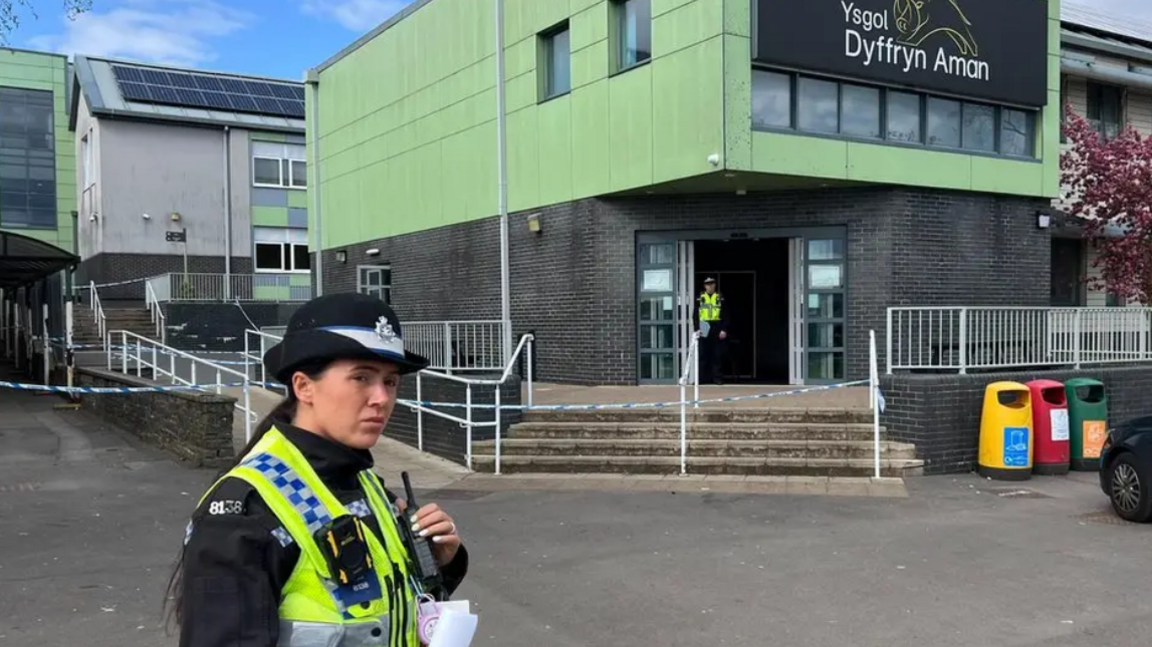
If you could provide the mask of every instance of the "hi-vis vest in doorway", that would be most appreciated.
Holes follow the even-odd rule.
[[[324,484],[298,449],[276,429],[272,427],[238,466],[225,475],[241,479],[252,485],[283,525],[284,533],[274,533],[282,544],[296,543],[301,549],[300,559],[281,592],[279,647],[418,647],[416,607],[418,593],[414,579],[409,573],[407,553],[395,523],[394,513],[378,478],[369,471],[360,472],[359,479],[366,500],[344,507]],[[314,533],[334,518],[349,514],[375,516],[384,535],[383,542],[366,525],[364,530],[382,595],[378,600],[348,606],[343,603],[339,588],[314,538]]]
[[[716,292],[710,295],[706,291],[699,296],[699,320],[702,322],[714,322],[720,320],[721,308],[720,304],[721,300],[720,294]]]

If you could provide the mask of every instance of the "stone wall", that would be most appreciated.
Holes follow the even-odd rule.
[[[159,393],[83,394],[82,406],[109,423],[137,436],[142,440],[186,460],[196,467],[220,467],[234,456],[232,431],[235,399],[227,396],[189,391],[172,391]],[[149,381],[96,369],[78,368],[75,375],[76,386],[97,387],[130,387],[155,386]]]
[[[1152,365],[1110,367],[1088,370],[1048,370],[976,374],[901,374],[881,376],[881,387],[886,407],[880,419],[891,439],[916,444],[919,458],[925,460],[925,474],[963,473],[976,468],[984,394],[988,384],[999,381],[1027,382],[1038,379],[1049,379],[1063,382],[1076,377],[1094,378],[1103,382],[1109,402],[1109,422],[1113,424],[1134,416],[1152,414]]]
[[[634,384],[637,380],[636,244],[639,232],[820,227],[844,227],[847,233],[847,379],[860,379],[868,376],[868,331],[874,328],[882,336],[888,306],[977,305],[1047,306],[1050,298],[1050,233],[1035,226],[1035,212],[1046,205],[1043,201],[1011,196],[893,187],[756,192],[743,196],[726,194],[664,195],[579,200],[510,216],[511,307],[516,336],[531,330],[537,334],[538,380],[585,384]],[[323,284],[325,292],[355,291],[359,264],[391,264],[392,300],[402,320],[498,319],[500,303],[499,222],[496,217],[370,241],[324,251]],[[542,229],[539,234],[528,231],[525,217],[538,214]],[[337,262],[335,251],[347,251],[347,263]],[[380,249],[378,256],[366,256],[369,248]]]
[[[462,465],[466,464],[467,436],[466,428],[456,422],[425,412],[423,416],[423,430],[424,450]],[[465,403],[467,399],[467,385],[441,378],[423,377],[421,381],[421,399],[426,402]],[[394,438],[414,447],[418,447],[418,413],[408,407],[397,405],[385,431],[386,436]],[[518,405],[521,401],[521,381],[518,375],[512,374],[501,388],[502,405]],[[494,404],[495,386],[472,386],[472,404]],[[417,382],[415,376],[406,376],[401,383],[399,398],[407,400],[417,400]],[[503,410],[501,414],[502,437],[507,437],[508,427],[521,421],[522,413],[517,410]],[[495,439],[495,426],[473,428],[473,442]],[[495,421],[495,408],[483,409],[473,409],[473,421],[482,423]],[[462,407],[441,407],[436,410],[465,420],[467,410]],[[472,379],[497,379],[498,375],[468,374]]]

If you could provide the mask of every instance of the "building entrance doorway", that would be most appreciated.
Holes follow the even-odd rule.
[[[736,232],[699,231],[640,234],[637,248],[638,382],[674,384],[687,368],[688,352],[697,324],[698,299],[705,279],[712,276],[725,300],[723,312],[728,335],[722,344],[721,376],[725,383],[790,384],[826,383],[844,380],[846,263],[844,229],[832,227],[816,229]]]

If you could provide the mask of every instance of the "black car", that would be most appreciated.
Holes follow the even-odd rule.
[[[1152,521],[1152,415],[1126,421],[1110,429],[1107,436],[1101,458],[1100,483],[1102,490],[1108,495],[1117,514],[1125,520],[1142,523]]]

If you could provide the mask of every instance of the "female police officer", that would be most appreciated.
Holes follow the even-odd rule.
[[[181,626],[180,647],[416,647],[418,603],[424,593],[442,599],[456,589],[466,573],[468,560],[452,519],[434,504],[425,505],[405,519],[420,536],[432,538],[434,558],[441,570],[442,591],[426,591],[422,588],[391,507],[403,510],[406,504],[392,495],[372,472],[373,460],[369,450],[378,440],[395,404],[400,375],[426,368],[428,360],[404,350],[399,321],[391,309],[381,301],[358,293],[319,296],[293,314],[283,340],[264,355],[265,369],[288,387],[288,397],[257,428],[252,440],[201,501],[188,527],[181,561],[170,583],[176,619]]]

